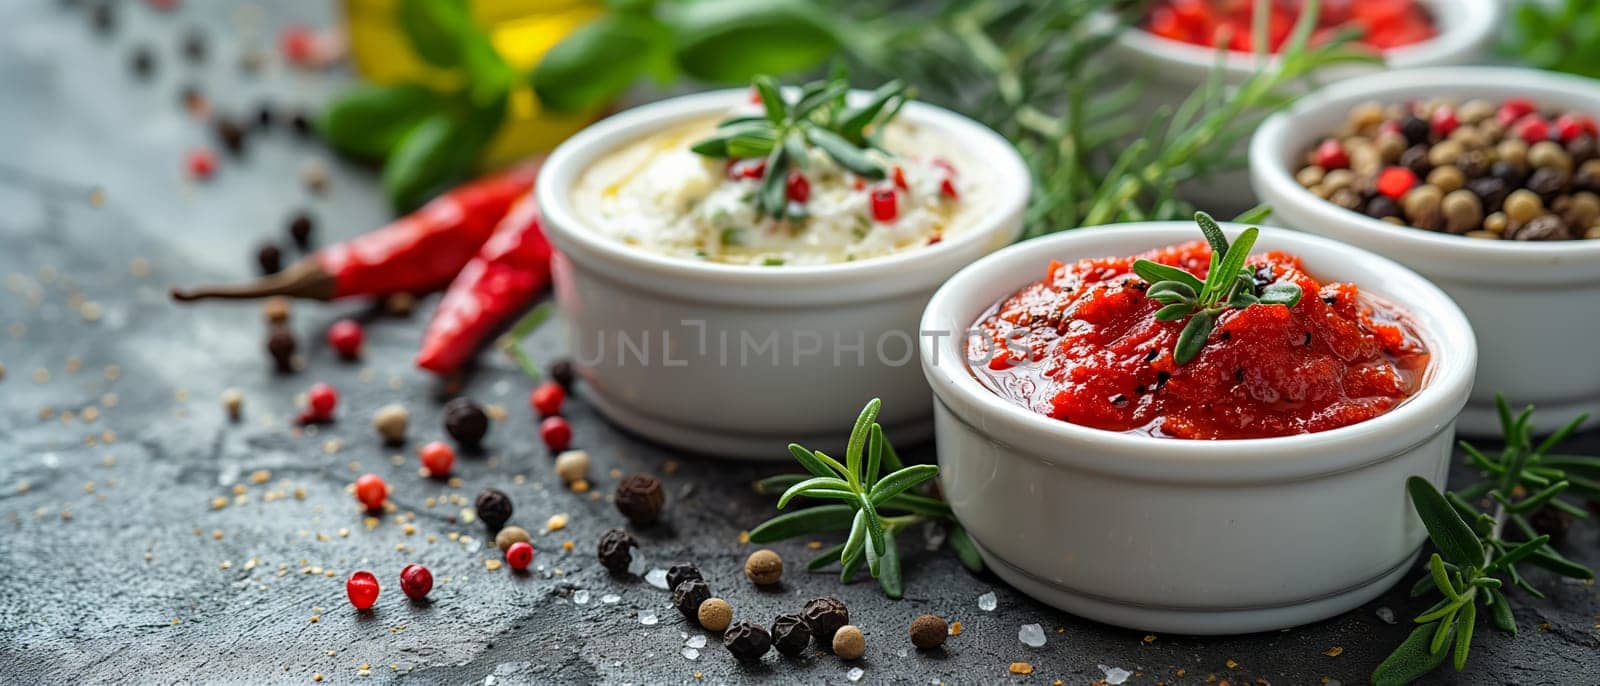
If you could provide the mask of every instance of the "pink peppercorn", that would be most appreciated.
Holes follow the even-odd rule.
[[[455,451],[446,443],[439,441],[434,441],[423,446],[419,453],[419,458],[422,464],[432,477],[442,477],[450,473],[455,457]]]
[[[1544,119],[1535,114],[1530,114],[1518,120],[1513,127],[1513,132],[1527,143],[1532,144],[1549,139],[1550,127]]]
[[[1382,194],[1390,198],[1398,200],[1417,184],[1417,176],[1413,171],[1405,167],[1392,166],[1384,169],[1380,174],[1376,182],[1376,189]]]
[[[1347,168],[1350,163],[1349,157],[1343,146],[1338,140],[1330,138],[1325,140],[1315,149],[1313,162],[1325,170],[1330,170]]]
[[[338,393],[331,385],[320,382],[312,385],[307,394],[307,416],[312,421],[327,421],[331,420],[338,401]]]
[[[540,434],[547,447],[553,452],[559,452],[567,449],[570,445],[572,437],[572,429],[566,419],[558,416],[552,416],[544,419],[540,425]]]
[[[376,474],[365,474],[355,482],[354,491],[355,497],[370,511],[377,511],[382,509],[387,497],[388,489],[386,482]]]
[[[368,610],[375,604],[381,588],[376,578],[371,571],[359,570],[350,575],[347,581],[347,594],[352,605],[359,610]]]
[[[1440,106],[1433,111],[1430,121],[1433,133],[1441,138],[1447,136],[1459,127],[1459,120],[1453,108],[1446,106]]]
[[[364,337],[363,329],[359,323],[350,319],[342,319],[335,322],[328,330],[327,339],[330,346],[342,357],[346,359],[353,359],[359,356]]]
[[[506,551],[505,555],[507,564],[513,569],[519,571],[527,569],[534,555],[534,549],[528,542],[520,541],[512,544]]]
[[[1503,125],[1508,126],[1536,110],[1535,106],[1530,99],[1518,98],[1513,98],[1505,101],[1497,111],[1497,120]]]
[[[1576,115],[1571,113],[1566,113],[1557,118],[1555,122],[1557,134],[1562,142],[1568,142],[1581,135],[1586,135],[1594,136],[1600,133],[1600,128],[1592,117]]]
[[[191,151],[186,158],[186,165],[189,173],[192,177],[203,180],[208,179],[214,174],[216,166],[216,157],[209,149],[200,148]]]
[[[426,597],[431,590],[433,583],[431,572],[427,568],[417,564],[409,564],[403,568],[400,574],[400,581],[401,589],[407,597],[419,600]]]
[[[791,171],[786,181],[786,193],[789,200],[796,203],[806,203],[809,199],[811,190],[809,181],[803,174],[797,171]]]
[[[542,384],[530,394],[530,404],[540,417],[548,417],[558,415],[566,397],[565,389],[558,382],[550,381]]]

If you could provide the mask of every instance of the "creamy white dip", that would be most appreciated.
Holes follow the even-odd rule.
[[[889,123],[882,145],[891,153],[869,152],[891,175],[882,181],[869,181],[847,171],[818,149],[811,149],[802,172],[810,189],[805,203],[791,203],[791,208],[804,210],[801,218],[774,219],[759,214],[754,198],[760,187],[759,174],[740,173],[755,160],[733,162],[692,153],[689,146],[712,135],[717,119],[710,118],[666,129],[620,147],[584,170],[573,190],[573,203],[588,225],[624,243],[653,253],[716,263],[766,265],[807,265],[845,262],[890,254],[935,243],[970,227],[985,195],[965,156],[932,131],[899,119]],[[887,221],[873,208],[872,193],[893,190],[895,211]],[[898,167],[905,187],[898,186],[893,168]]]

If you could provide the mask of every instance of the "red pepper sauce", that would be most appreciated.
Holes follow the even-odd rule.
[[[1323,44],[1343,30],[1358,29],[1362,32],[1356,43],[1381,51],[1430,40],[1439,33],[1427,9],[1415,0],[1340,0],[1322,3],[1310,44]],[[1141,24],[1144,29],[1160,37],[1213,48],[1221,40],[1232,51],[1252,52],[1254,3],[1250,0],[1163,0],[1152,5]],[[1277,53],[1289,39],[1303,3],[1290,0],[1276,0],[1269,5],[1267,38],[1270,52]]]
[[[1389,411],[1418,390],[1430,357],[1401,310],[1346,283],[1321,283],[1305,272],[1300,258],[1277,251],[1251,257],[1259,285],[1286,281],[1298,284],[1304,294],[1297,306],[1258,305],[1222,313],[1200,356],[1184,365],[1175,365],[1172,350],[1185,322],[1158,322],[1153,317],[1160,304],[1144,296],[1148,284],[1130,271],[1136,257],[1086,259],[1070,266],[1052,262],[1043,280],[1021,289],[986,312],[976,325],[983,335],[968,337],[967,352],[977,377],[998,394],[1041,414],[1086,427],[1187,439],[1229,439],[1271,437],[1324,431],[1364,421]],[[1139,257],[1185,269],[1204,278],[1212,250],[1202,240],[1153,251]]]

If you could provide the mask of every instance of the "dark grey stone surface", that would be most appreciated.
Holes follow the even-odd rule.
[[[297,305],[293,321],[309,366],[289,377],[270,373],[259,310],[251,305],[174,306],[163,295],[167,284],[248,276],[258,241],[279,241],[289,212],[310,206],[324,241],[357,233],[387,218],[374,175],[280,129],[251,138],[245,158],[223,160],[215,180],[195,184],[183,176],[184,152],[213,142],[210,130],[182,113],[177,96],[183,84],[198,84],[221,112],[237,113],[265,98],[283,106],[313,105],[349,80],[345,73],[294,73],[273,62],[259,79],[239,76],[238,46],[251,42],[271,49],[282,22],[332,22],[331,3],[188,3],[175,15],[157,15],[138,2],[116,2],[116,31],[93,34],[85,8],[39,0],[0,7],[0,303],[0,683],[306,682],[319,673],[328,681],[390,680],[521,683],[747,681],[843,682],[850,665],[822,654],[740,668],[712,638],[697,661],[680,654],[687,638],[704,635],[672,610],[667,592],[610,578],[592,557],[600,533],[623,522],[607,502],[569,492],[554,478],[524,397],[532,385],[499,355],[488,355],[464,392],[508,411],[490,432],[486,455],[459,459],[460,488],[417,477],[415,447],[439,437],[440,387],[410,365],[432,298],[409,320],[374,315],[365,304]],[[1407,630],[1378,618],[1387,607],[1402,621],[1422,608],[1399,589],[1344,617],[1283,632],[1217,639],[1144,635],[1074,619],[905,540],[907,598],[889,602],[870,582],[841,587],[832,576],[797,573],[809,553],[801,542],[777,545],[791,569],[778,591],[761,592],[741,578],[741,561],[753,548],[737,538],[771,511],[747,484],[772,468],[695,459],[632,439],[597,418],[581,394],[566,407],[601,492],[615,485],[611,470],[662,473],[670,493],[667,525],[637,532],[654,567],[693,559],[741,617],[765,622],[819,594],[844,598],[869,639],[863,683],[1089,682],[1102,677],[1098,664],[1137,672],[1127,683],[1321,683],[1360,683]],[[1442,677],[1447,683],[1592,684],[1600,681],[1600,607],[1594,587],[1535,575],[1550,602],[1516,601],[1521,634],[1514,640],[1484,629],[1467,675]],[[514,522],[536,532],[535,573],[485,570],[482,526],[458,520],[477,490],[491,485],[508,491],[517,502]],[[296,395],[320,379],[342,391],[338,422],[301,437],[289,431]],[[345,488],[367,470],[389,480],[399,509],[369,530]],[[341,316],[368,317],[366,358],[343,364],[321,343],[321,330]],[[924,611],[961,621],[964,630],[935,655],[910,652],[906,625]],[[372,411],[390,401],[412,411],[412,442],[402,449],[383,448],[369,426]],[[345,602],[344,578],[356,568],[375,571],[386,588],[374,613],[357,613]],[[398,571],[406,562],[426,563],[439,581],[429,603],[409,603],[398,590]],[[204,66],[182,61],[179,37],[190,26],[204,27],[212,50]],[[333,189],[323,198],[306,195],[297,172],[310,159],[330,167]],[[1565,548],[1573,558],[1600,564],[1600,532],[1581,523]],[[143,43],[157,50],[159,65],[148,82],[130,77],[130,52]],[[229,386],[245,395],[244,421],[228,423],[217,398]],[[529,346],[538,360],[558,357],[558,328],[549,326]],[[1039,650],[1018,643],[1018,626],[1038,622],[1050,640]],[[567,529],[538,535],[549,516],[569,514]],[[991,590],[1000,597],[997,611],[979,611],[976,598]],[[1031,677],[1006,673],[1014,660],[1035,665]],[[1590,434],[1577,447],[1600,452],[1600,437]],[[661,622],[642,626],[639,612],[655,611]]]

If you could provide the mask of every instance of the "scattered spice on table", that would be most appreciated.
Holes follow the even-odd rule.
[[[569,450],[561,453],[556,458],[553,469],[559,478],[569,486],[585,480],[587,476],[590,464],[590,459],[587,452],[580,450]]]
[[[258,249],[256,258],[260,273],[264,276],[269,276],[283,270],[281,250],[274,244],[265,244]]]
[[[409,419],[409,411],[401,404],[388,404],[379,408],[374,415],[373,424],[375,430],[385,443],[391,445],[397,445],[405,442]]]
[[[499,531],[511,517],[513,513],[513,504],[511,498],[500,489],[484,489],[476,498],[475,503],[476,516],[492,531]]]
[[[732,619],[732,609],[730,604],[722,598],[712,597],[703,601],[697,611],[697,619],[700,625],[706,630],[718,632],[726,630]]]
[[[709,587],[704,580],[696,578],[684,580],[672,588],[672,601],[674,605],[686,618],[697,619],[700,605],[713,596]]]
[[[771,646],[771,637],[765,628],[747,621],[740,621],[727,629],[723,637],[724,645],[735,658],[742,662],[757,661],[769,651]]]
[[[327,340],[331,348],[343,359],[352,360],[359,358],[364,338],[364,330],[359,323],[351,319],[340,319],[330,326],[327,333]]]
[[[423,446],[419,452],[419,459],[425,471],[433,478],[443,478],[449,474],[455,461],[455,451],[446,443],[439,441],[433,441]]]
[[[551,379],[568,391],[570,392],[575,382],[576,378],[573,365],[571,361],[566,359],[560,359],[551,364],[549,371]]]
[[[421,599],[426,597],[433,587],[433,578],[430,570],[420,564],[408,564],[400,572],[400,583],[402,590],[407,597],[413,599]]]
[[[314,226],[314,221],[309,212],[302,210],[297,212],[291,217],[287,226],[287,231],[296,248],[302,252],[308,252],[311,248]]]
[[[346,585],[347,594],[352,605],[358,610],[368,610],[374,605],[379,595],[380,589],[379,583],[371,571],[359,570],[352,573],[348,579]]]
[[[511,544],[505,551],[505,558],[508,565],[514,570],[521,571],[527,569],[534,556],[534,550],[530,542],[520,541]]]
[[[774,551],[770,549],[759,549],[747,557],[744,568],[745,574],[749,580],[759,586],[768,586],[778,583],[782,577],[783,565],[781,557]]]
[[[559,383],[555,381],[548,381],[541,384],[530,393],[530,405],[540,418],[559,415],[566,396],[565,388]]]
[[[571,444],[573,433],[570,424],[564,417],[552,416],[542,420],[539,426],[541,438],[551,452],[565,451]]]
[[[219,142],[226,151],[235,156],[241,155],[245,152],[246,129],[230,116],[217,116],[213,125]]]
[[[834,635],[831,643],[832,649],[835,655],[845,660],[856,660],[864,656],[866,647],[864,635],[859,627],[847,624],[839,628]]]
[[[216,169],[216,157],[210,150],[203,148],[197,148],[190,151],[185,159],[186,169],[191,177],[200,180],[207,180],[212,177]]]
[[[849,623],[849,613],[847,607],[836,598],[830,596],[812,599],[805,604],[801,614],[811,628],[813,637],[818,641],[830,645],[837,631]]]
[[[362,476],[355,482],[354,494],[358,501],[370,512],[377,512],[382,510],[388,494],[388,487],[385,481],[378,475],[369,473]]]
[[[638,546],[637,542],[632,535],[622,529],[611,529],[601,536],[598,546],[598,558],[602,565],[613,575],[620,576],[629,574],[633,558],[632,553]]]
[[[239,390],[232,388],[224,390],[219,398],[230,421],[236,422],[240,419],[243,401],[243,395]]]
[[[942,618],[931,614],[918,615],[912,622],[909,631],[911,641],[918,650],[932,650],[941,647],[951,633],[950,628]]]
[[[489,419],[482,407],[471,399],[463,396],[452,399],[445,405],[443,415],[443,425],[447,434],[465,449],[473,450],[479,447],[489,428]]]
[[[332,385],[322,382],[313,384],[307,391],[306,400],[306,406],[298,417],[298,422],[304,424],[329,422],[333,420],[338,401],[338,392]]]
[[[672,565],[666,572],[666,583],[669,590],[674,589],[683,582],[691,580],[705,580],[697,566],[692,563],[685,562]]]
[[[799,614],[782,614],[775,618],[770,634],[771,634],[773,647],[781,654],[790,657],[798,657],[803,654],[810,645],[812,638],[810,627]]]
[[[503,527],[495,536],[494,541],[497,548],[505,553],[513,544],[520,542],[532,542],[529,534],[525,529],[512,525]]]
[[[616,488],[614,500],[617,508],[630,522],[642,526],[653,524],[659,519],[665,500],[664,490],[660,481],[656,477],[645,474],[633,474],[624,479]]]
[[[130,66],[136,77],[143,79],[150,77],[155,70],[156,60],[154,51],[147,45],[141,45],[134,48],[130,61]]]

